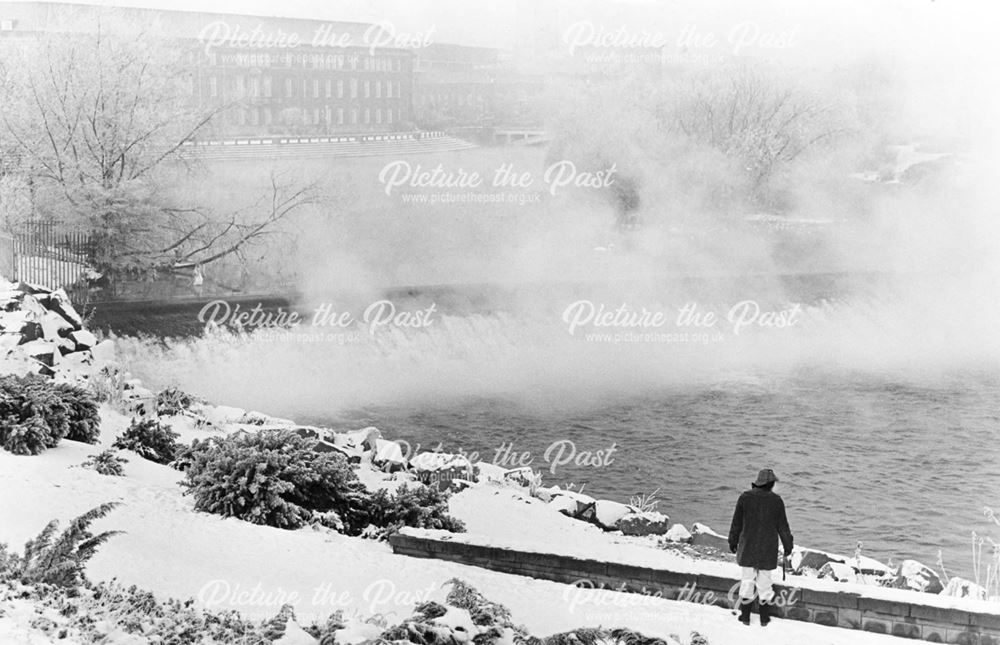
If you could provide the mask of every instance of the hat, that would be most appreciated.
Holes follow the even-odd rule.
[[[777,482],[778,480],[772,469],[768,468],[759,470],[756,481],[752,482],[754,486],[763,486],[773,482]]]

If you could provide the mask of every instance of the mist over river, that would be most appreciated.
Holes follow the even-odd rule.
[[[415,450],[461,451],[511,467],[528,464],[542,473],[544,485],[573,483],[591,495],[622,501],[658,489],[659,509],[685,525],[703,521],[724,534],[737,496],[762,466],[775,468],[797,543],[851,555],[860,540],[865,554],[885,561],[911,557],[933,565],[940,547],[949,573],[972,576],[971,531],[990,532],[982,507],[998,504],[1000,450],[996,437],[1000,413],[1000,373],[989,317],[970,314],[985,301],[967,297],[977,286],[968,282],[959,300],[934,279],[907,276],[904,288],[886,285],[884,276],[798,277],[781,281],[759,278],[716,290],[712,279],[672,284],[653,292],[582,284],[505,290],[481,286],[403,290],[388,294],[396,312],[433,310],[433,323],[419,328],[388,325],[372,330],[363,319],[363,301],[334,297],[334,305],[355,315],[352,327],[320,330],[307,325],[286,335],[263,329],[247,335],[222,332],[162,340],[198,320],[194,308],[147,319],[145,331],[161,338],[119,339],[131,371],[153,387],[175,385],[221,404],[235,405],[342,431],[374,425],[388,438],[405,440]],[[570,304],[664,313],[667,323],[656,329],[581,325],[570,334]],[[788,327],[750,324],[737,331],[727,317],[735,300],[728,293],[740,293],[765,312],[797,312]],[[679,324],[679,313],[694,305],[702,313],[716,312],[719,324],[703,329]],[[306,319],[317,302],[296,306]]]

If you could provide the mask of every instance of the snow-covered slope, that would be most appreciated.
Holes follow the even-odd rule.
[[[381,613],[391,624],[409,615],[415,604],[427,599],[443,600],[448,589],[441,585],[455,576],[466,580],[493,600],[505,604],[530,631],[539,636],[584,626],[625,626],[653,635],[680,634],[685,643],[690,630],[700,631],[712,643],[892,643],[893,638],[790,621],[777,621],[766,629],[740,626],[728,610],[613,592],[583,594],[567,585],[492,572],[459,564],[396,556],[385,543],[311,530],[286,531],[192,511],[192,500],[182,495],[179,472],[127,454],[126,477],[108,477],[76,466],[101,448],[64,440],[59,446],[33,458],[0,453],[0,541],[19,546],[54,518],[67,520],[105,501],[120,500],[124,504],[96,525],[95,529],[120,529],[127,532],[110,540],[92,561],[87,572],[95,580],[114,578],[149,589],[162,596],[194,597],[207,607],[238,609],[247,616],[270,617],[286,602],[294,605],[300,620],[321,619],[338,609],[364,617]],[[594,527],[558,516],[538,502],[509,489],[483,488],[454,497],[453,510],[475,531],[489,531],[507,537],[518,535],[531,540],[588,540],[604,534]],[[1,642],[41,642],[15,613],[0,618]],[[104,409],[102,443],[109,444],[128,420]]]

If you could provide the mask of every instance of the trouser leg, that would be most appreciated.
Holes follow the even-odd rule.
[[[774,594],[771,577],[771,571],[767,570],[756,570],[755,583],[757,591],[758,597],[761,603],[769,604],[773,601]]]
[[[739,593],[741,602],[750,602],[755,598],[757,593],[756,586],[757,570],[750,567],[742,567],[741,574],[741,580]]]

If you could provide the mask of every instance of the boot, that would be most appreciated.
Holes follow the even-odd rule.
[[[762,602],[759,605],[759,612],[760,622],[761,626],[767,626],[770,621],[771,608],[770,603]]]
[[[750,617],[752,608],[752,604],[750,600],[741,598],[739,601],[740,612],[739,621],[745,625],[750,626]]]

